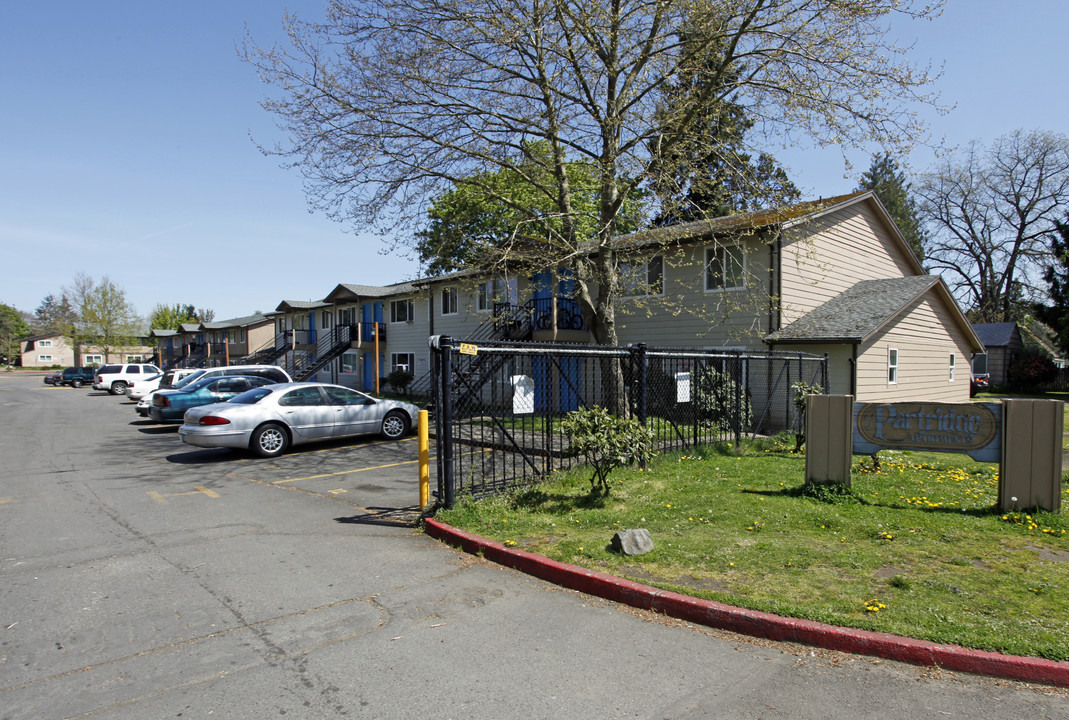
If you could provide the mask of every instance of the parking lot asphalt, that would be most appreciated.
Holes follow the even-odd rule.
[[[568,590],[445,546],[410,526],[418,497],[415,442],[383,443],[378,438],[311,446],[269,461],[230,451],[196,449],[181,444],[174,429],[139,421],[130,403],[104,394],[41,385],[40,378],[0,377],[0,690],[0,718],[295,717],[445,718],[639,718],[912,717],[1063,718],[1069,695],[1058,690],[741,636]]]

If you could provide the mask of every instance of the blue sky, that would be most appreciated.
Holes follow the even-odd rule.
[[[417,269],[412,259],[386,254],[378,237],[351,235],[345,227],[309,211],[298,173],[259,153],[249,135],[269,145],[278,136],[271,117],[256,105],[267,89],[236,52],[247,28],[261,44],[280,39],[284,8],[314,19],[321,15],[321,0],[51,1],[4,0],[0,10],[0,301],[29,312],[81,272],[116,282],[143,315],[156,304],[190,303],[215,310],[217,320],[274,309],[280,301],[321,299],[338,283],[383,284],[412,278]],[[947,117],[931,117],[933,135],[962,146],[973,138],[985,143],[1018,127],[1066,132],[1069,115],[1065,30],[1069,25],[1069,3],[1040,0],[953,0],[939,21],[895,26],[902,43],[916,41],[916,56],[946,65],[939,87],[945,103],[957,106]],[[845,180],[841,152],[800,148],[778,154],[808,196],[830,196],[852,190],[870,158],[866,151],[850,155],[858,168]],[[908,160],[920,172],[933,162],[930,151],[920,146]]]

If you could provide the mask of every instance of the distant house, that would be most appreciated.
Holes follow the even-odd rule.
[[[973,359],[972,370],[974,374],[988,374],[992,384],[1007,384],[1009,364],[1014,353],[1023,348],[1022,334],[1016,322],[1005,322],[1003,323],[981,323],[973,324],[973,329],[984,345],[986,352],[977,354]]]
[[[150,338],[137,338],[134,345],[110,348],[107,354],[101,346],[90,344],[81,345],[78,349],[72,348],[63,334],[52,332],[33,336],[20,340],[20,349],[23,367],[80,366],[100,365],[109,362],[141,362],[149,359],[154,355]]]

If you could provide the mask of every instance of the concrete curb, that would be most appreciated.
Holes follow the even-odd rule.
[[[429,518],[425,522],[427,535],[470,553],[564,587],[693,623],[753,636],[884,658],[924,666],[936,666],[957,671],[1069,688],[1069,663],[1030,657],[1021,657],[934,643],[883,633],[844,628],[817,622],[777,616],[662,590],[604,573],[559,562],[537,554],[509,547]]]

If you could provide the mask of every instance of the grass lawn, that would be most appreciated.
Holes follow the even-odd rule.
[[[879,471],[869,458],[856,458],[850,492],[804,491],[804,457],[790,453],[793,439],[743,448],[709,449],[687,455],[661,455],[646,471],[616,470],[610,497],[591,496],[588,471],[562,473],[519,494],[459,504],[436,517],[454,526],[565,562],[607,572],[658,587],[761,611],[1006,653],[1069,661],[1069,518],[1066,514],[996,513],[997,465],[977,463],[962,455],[882,451]],[[626,528],[647,528],[656,548],[645,556],[629,557],[609,552],[612,534]],[[1069,484],[1063,483],[1062,507],[1069,506]]]

